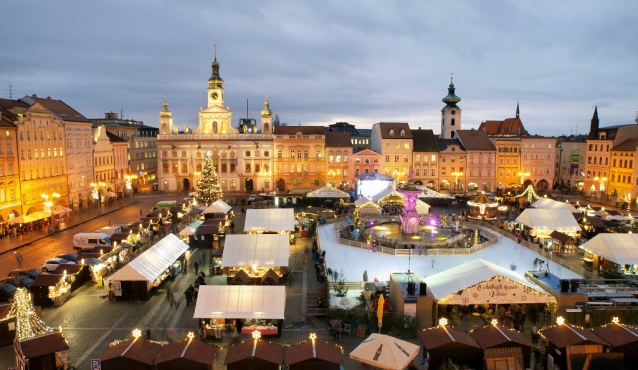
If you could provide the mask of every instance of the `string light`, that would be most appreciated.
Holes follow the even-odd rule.
[[[136,339],[141,337],[141,331],[137,328],[133,330],[132,334],[135,339],[136,337]]]
[[[522,197],[526,195],[524,194],[528,194],[528,201],[531,203],[534,199],[538,199],[541,197],[536,193],[535,193],[533,188],[532,185],[529,185],[524,192],[519,195],[516,196],[516,198]]]
[[[26,288],[17,288],[14,298],[8,313],[1,321],[7,321],[15,318],[16,322],[17,332],[19,340],[22,340],[51,332],[53,329],[49,327],[39,318],[31,301],[30,296]]]
[[[223,193],[211,156],[206,156],[200,179],[198,181],[196,189],[196,198],[201,202],[214,202],[219,199],[223,198]]]
[[[448,323],[448,322],[447,318],[443,318],[439,319],[439,326],[443,327],[447,325]]]
[[[561,316],[559,316],[556,320],[557,325],[559,325],[559,326],[564,324],[565,323],[565,319]]]

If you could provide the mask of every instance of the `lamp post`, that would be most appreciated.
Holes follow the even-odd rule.
[[[132,184],[133,180],[138,178],[138,176],[136,175],[127,175],[125,176],[126,180],[126,187],[128,190],[130,194],[131,198],[131,203],[133,203],[133,189]]]
[[[455,176],[455,180],[454,189],[457,190],[458,184],[458,176],[463,176],[463,172],[452,172],[451,175],[454,176]]]
[[[99,183],[92,183],[89,185],[93,187],[92,193],[93,199],[97,199],[99,212],[101,215],[101,195],[99,192],[99,187],[102,187],[106,185],[106,184],[102,182],[97,182]]]
[[[41,196],[44,200],[43,203],[43,207],[44,211],[46,211],[50,212],[50,218],[51,216],[50,225],[50,229],[54,228],[53,227],[53,214],[52,210],[53,204],[53,199],[60,198],[60,194],[54,192],[50,194],[46,193],[41,194]]]
[[[599,189],[601,197],[602,197],[603,193],[605,190],[605,183],[607,180],[607,178],[605,177],[600,178],[595,176],[594,181],[599,181]]]

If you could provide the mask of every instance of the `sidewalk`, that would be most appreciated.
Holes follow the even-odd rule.
[[[112,205],[103,204],[101,210],[95,205],[88,208],[83,208],[79,210],[73,210],[70,214],[70,220],[64,221],[60,221],[55,232],[51,233],[45,228],[33,231],[27,234],[17,236],[5,237],[0,240],[0,254],[12,251],[18,249],[23,246],[46,237],[51,236],[70,228],[84,223],[110,213],[121,209],[137,202],[136,200],[131,201],[130,196],[116,200]],[[120,206],[120,199],[122,202],[122,206]]]

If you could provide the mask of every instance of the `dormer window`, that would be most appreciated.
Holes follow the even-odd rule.
[[[606,139],[606,134],[605,132],[601,132],[600,134],[599,132],[599,139],[603,140]]]
[[[394,131],[392,128],[389,132],[389,136],[394,136]]]
[[[405,130],[402,129],[400,133],[400,136],[404,137],[405,135]]]

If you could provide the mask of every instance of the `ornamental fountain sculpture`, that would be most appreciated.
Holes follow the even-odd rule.
[[[403,195],[405,199],[403,215],[399,216],[402,222],[402,229],[403,233],[414,234],[419,232],[419,227],[422,217],[416,210],[416,205],[419,195],[422,194],[422,190],[417,190],[413,180],[410,179],[404,190],[398,190]]]

